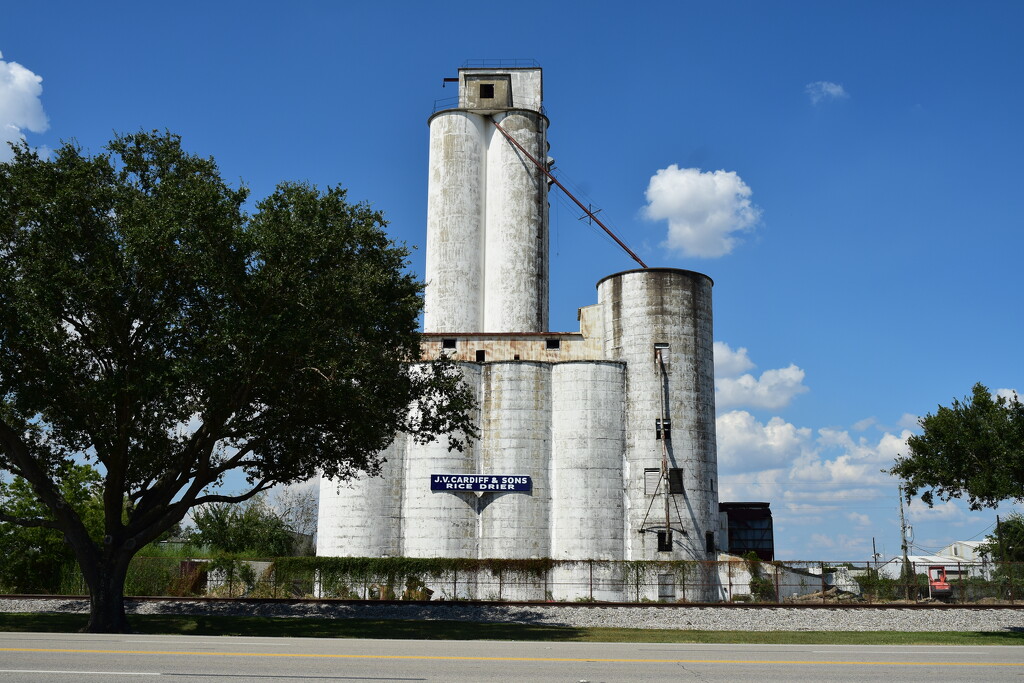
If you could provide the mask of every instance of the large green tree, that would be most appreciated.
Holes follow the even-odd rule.
[[[343,189],[283,183],[248,216],[242,211],[247,190],[228,187],[213,161],[184,152],[176,135],[155,132],[117,136],[100,155],[89,155],[67,143],[44,160],[22,143],[0,170],[0,470],[26,480],[46,511],[28,517],[0,508],[0,521],[59,530],[74,552],[92,596],[89,631],[125,631],[123,583],[131,556],[200,504],[244,501],[275,485],[326,475],[343,479],[358,471],[378,472],[379,454],[400,430],[426,441],[446,433],[453,448],[475,432],[466,415],[473,399],[452,367],[442,362],[418,365],[421,285],[405,271],[407,251],[387,239],[382,215],[366,205],[348,203]],[[64,490],[63,479],[71,462],[92,465],[102,477],[103,523],[94,534]],[[248,487],[235,495],[215,487],[230,471],[242,471]]]
[[[987,387],[979,383],[973,386],[972,396],[953,401],[950,407],[940,406],[934,414],[928,414],[920,420],[921,434],[909,437],[907,443],[908,453],[899,457],[890,472],[904,480],[904,489],[908,500],[920,493],[923,501],[931,506],[935,499],[967,498],[972,509],[994,507],[1006,500],[1024,501],[1024,406],[1017,397],[993,396]]]

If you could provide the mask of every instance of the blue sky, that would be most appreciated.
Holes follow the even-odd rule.
[[[17,3],[0,10],[0,133],[46,149],[72,138],[94,153],[117,131],[166,128],[182,135],[188,150],[216,158],[226,179],[247,184],[258,199],[284,179],[342,186],[386,213],[394,239],[422,247],[425,241],[427,120],[435,100],[455,94],[441,86],[467,59],[534,58],[542,67],[552,149],[562,181],[579,190],[650,265],[689,268],[714,278],[722,499],[771,501],[775,515],[778,556],[788,559],[868,560],[873,536],[881,552],[899,552],[896,482],[883,474],[918,416],[967,393],[975,381],[996,389],[1022,390],[1020,287],[1024,97],[1022,93],[1024,4],[1016,3],[888,2],[558,3],[523,5],[378,1],[370,3]],[[578,307],[596,302],[595,281],[634,264],[552,195],[552,328],[574,331]],[[985,534],[997,512],[971,512],[958,503],[929,509],[910,506],[915,542],[924,551]],[[423,250],[413,254],[413,270],[423,270]]]

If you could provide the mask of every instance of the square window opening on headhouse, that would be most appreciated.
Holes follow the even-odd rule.
[[[658,546],[658,552],[671,552],[673,544],[672,537],[672,530],[662,530],[657,532]]]
[[[481,83],[479,87],[479,97],[482,99],[493,99],[495,95],[494,90],[494,83]]]
[[[476,362],[484,362],[485,360],[486,354],[485,350],[476,350]]]
[[[671,440],[671,419],[666,419],[656,418],[656,440]]]
[[[546,345],[546,349],[551,350],[555,350],[560,349],[560,339],[548,339],[545,341]]]
[[[645,495],[655,495],[659,490],[661,478],[661,472],[660,468],[645,468],[644,473],[644,481]]]
[[[457,348],[457,339],[442,339],[442,349],[449,349],[453,350]]]
[[[668,490],[670,494],[680,494],[684,493],[683,482],[683,468],[670,468],[668,472]]]

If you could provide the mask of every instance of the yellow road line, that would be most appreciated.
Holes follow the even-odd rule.
[[[712,664],[801,665],[833,664],[844,665],[887,666],[947,666],[970,667],[1024,667],[1024,663],[973,662],[855,661],[816,660],[750,660],[728,659],[663,659],[519,657],[467,656],[395,655],[291,653],[206,652],[147,650],[120,650],[45,648],[0,648],[0,652],[26,652],[49,653],[149,655],[198,656],[312,658],[401,660],[467,661],[512,662],[628,663],[681,663],[685,664],[708,663]]]

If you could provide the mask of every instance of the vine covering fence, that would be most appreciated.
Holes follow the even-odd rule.
[[[343,599],[452,600],[705,603],[710,602],[803,603],[889,603],[1014,604],[1024,600],[1024,563],[968,563],[944,565],[943,581],[933,581],[928,571],[935,566],[846,562],[762,562],[752,556],[714,561],[625,561],[528,559],[376,558],[302,557],[267,559],[224,556],[211,559],[184,559],[172,557],[136,557],[131,566],[125,588],[128,596],[186,596]],[[67,569],[59,594],[82,595],[87,589],[75,567]]]

